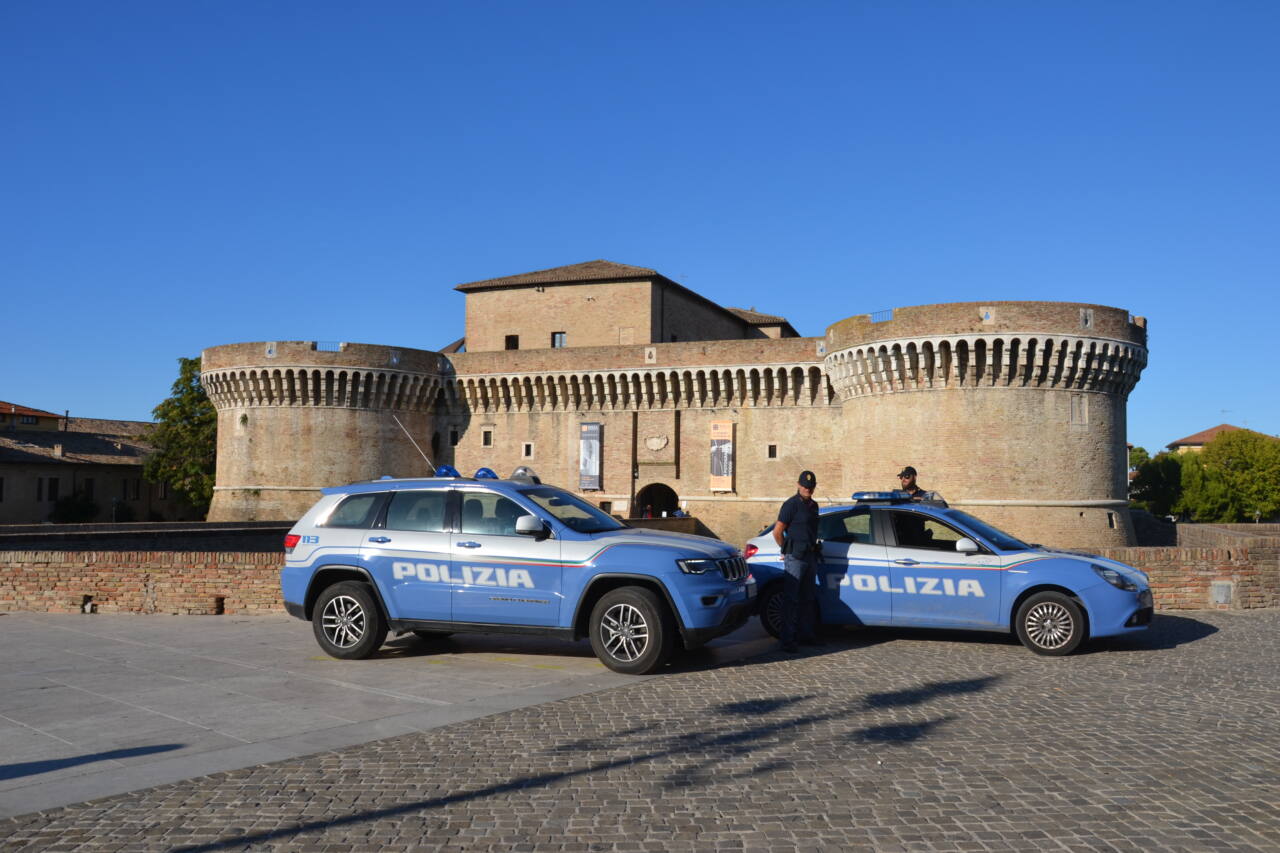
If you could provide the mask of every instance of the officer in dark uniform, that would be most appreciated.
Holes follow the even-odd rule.
[[[805,470],[799,475],[797,494],[789,498],[781,507],[772,534],[784,554],[783,593],[783,618],[780,632],[783,649],[791,654],[798,651],[797,642],[809,645],[821,645],[814,622],[814,606],[816,599],[815,581],[819,555],[818,532],[818,507],[812,496],[817,482],[813,472]]]
[[[917,472],[915,468],[911,466],[906,466],[900,473],[898,477],[900,481],[900,490],[905,491],[910,495],[913,500],[924,500],[928,493],[919,486],[916,480]]]

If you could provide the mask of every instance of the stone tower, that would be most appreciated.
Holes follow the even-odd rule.
[[[919,306],[847,319],[828,327],[825,369],[843,409],[844,484],[848,491],[884,481],[905,464],[918,468],[923,487],[939,491],[955,506],[1012,531],[1035,531],[1036,541],[1129,545],[1133,540],[1127,505],[1126,401],[1147,360],[1145,319],[1116,308],[1075,303],[995,302]]]
[[[338,344],[329,349],[314,342],[240,343],[214,347],[202,353],[202,383],[218,412],[217,484],[208,517],[209,521],[296,519],[318,499],[322,487],[381,476],[428,476],[429,466],[413,442],[431,457],[435,411],[447,409],[440,398],[449,363],[436,352],[360,344]]]

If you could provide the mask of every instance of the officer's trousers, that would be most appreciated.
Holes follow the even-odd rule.
[[[797,642],[807,642],[816,638],[816,585],[816,555],[811,553],[801,557],[785,555],[782,582],[783,608],[780,638],[784,645],[793,645]]]

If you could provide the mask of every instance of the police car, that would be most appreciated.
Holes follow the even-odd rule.
[[[821,557],[818,570],[818,604],[823,624],[899,626],[1014,632],[1027,648],[1040,655],[1070,655],[1086,638],[1113,636],[1146,629],[1153,617],[1153,599],[1146,574],[1122,563],[1087,554],[1050,550],[1024,542],[940,501],[915,501],[905,492],[855,492],[854,504],[820,510]],[[759,606],[763,627],[777,637],[782,609],[781,588],[782,560],[770,526],[746,546],[744,554],[760,587]]]
[[[543,483],[525,467],[504,481],[484,467],[468,478],[443,465],[433,478],[376,480],[323,490],[323,496],[285,536],[286,561],[280,578],[287,612],[311,622],[318,645],[332,657],[355,660],[373,655],[390,631],[437,637],[459,632],[543,634],[569,639],[588,638],[600,661],[617,672],[636,674],[653,673],[669,659],[678,641],[690,649],[744,625],[754,610],[756,586],[739,551],[723,542],[705,537],[631,528],[572,493]]]

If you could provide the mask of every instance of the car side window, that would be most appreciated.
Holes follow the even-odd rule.
[[[426,491],[398,491],[392,497],[387,512],[385,525],[387,529],[430,532],[445,532],[446,508],[449,494],[448,490],[437,489]]]
[[[494,535],[517,535],[515,527],[516,519],[529,513],[517,503],[503,496],[491,493],[478,493],[464,492],[462,498],[461,532],[465,534]]]
[[[871,523],[871,515],[867,507],[860,507],[845,512],[829,513],[822,516],[819,523],[819,538],[827,542],[856,543],[873,543]]]
[[[933,518],[919,513],[897,511],[890,513],[896,541],[899,547],[919,548],[955,552],[957,540],[964,537],[963,533]]]
[[[334,528],[368,528],[372,524],[382,497],[380,493],[352,495],[342,501],[330,514],[322,526]]]

